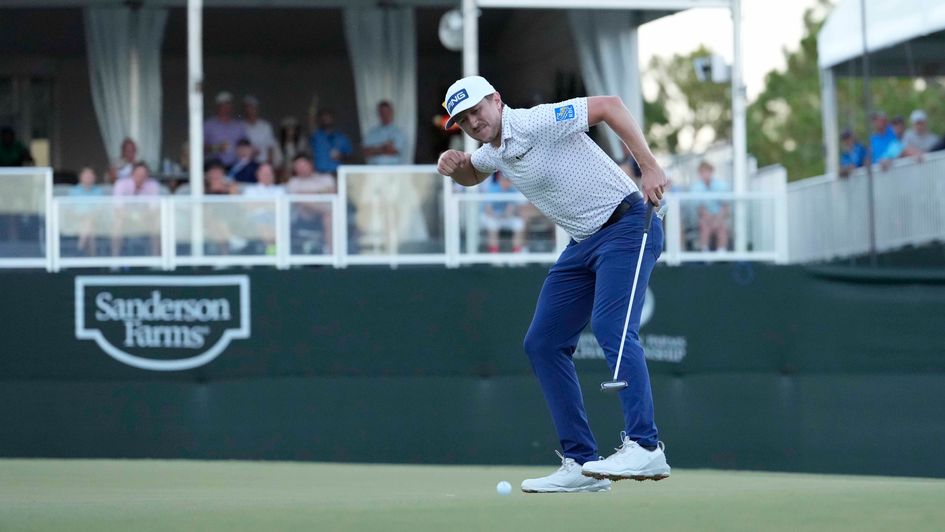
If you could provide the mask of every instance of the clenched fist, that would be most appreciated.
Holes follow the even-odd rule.
[[[470,154],[456,150],[447,150],[441,154],[438,161],[437,170],[441,175],[452,177],[459,170],[471,167]]]

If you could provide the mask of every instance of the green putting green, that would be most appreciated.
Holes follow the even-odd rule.
[[[620,481],[610,493],[526,495],[517,490],[522,478],[550,473],[554,466],[548,468],[297,463],[278,462],[119,460],[0,460],[0,530],[101,531],[193,530],[210,531],[355,530],[412,531],[507,531],[652,530],[795,531],[941,530],[945,521],[945,480],[696,470],[674,470],[671,478],[660,482]],[[513,483],[511,496],[497,496],[495,486],[501,479]]]

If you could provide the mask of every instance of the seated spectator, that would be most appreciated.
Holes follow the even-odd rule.
[[[498,253],[500,249],[499,242],[499,230],[506,230],[511,231],[513,236],[512,251],[517,254],[522,251],[524,242],[525,224],[524,220],[520,214],[521,201],[507,200],[484,202],[482,223],[487,232],[488,248],[490,253]],[[498,170],[486,183],[485,192],[490,193],[504,193],[515,192],[515,188],[507,177]]]
[[[307,155],[298,155],[293,162],[293,176],[288,182],[286,188],[287,192],[291,194],[321,194],[334,193],[336,190],[335,178],[329,174],[316,173],[312,162]]]
[[[120,150],[121,154],[111,165],[107,174],[109,181],[113,183],[118,180],[130,177],[135,164],[139,162],[137,156],[137,147],[134,140],[126,137],[122,142]]]
[[[138,162],[134,164],[130,177],[119,179],[115,184],[113,190],[113,196],[158,196],[160,193],[160,184],[150,176],[149,166],[143,162]]]
[[[274,164],[277,171],[277,176],[282,181],[288,180],[293,174],[293,167],[295,159],[300,155],[306,154],[308,146],[297,117],[288,116],[282,120],[279,138],[279,143]]]
[[[307,253],[319,248],[324,253],[330,253],[331,248],[332,216],[330,204],[319,202],[297,202],[292,205],[291,222],[293,237],[293,252]],[[285,190],[290,194],[329,194],[336,192],[336,185],[334,177],[328,174],[319,174],[315,172],[312,161],[305,155],[298,155],[293,163],[294,175],[289,181]],[[297,240],[300,244],[296,247]]]
[[[232,94],[224,91],[219,93],[216,97],[217,110],[215,116],[205,121],[204,126],[204,132],[205,154],[208,160],[214,159],[219,160],[227,169],[236,162],[236,143],[247,136],[243,122],[236,120],[233,116]]]
[[[237,183],[255,183],[256,179],[256,171],[259,166],[254,157],[254,150],[249,140],[244,138],[237,141],[237,160],[230,169],[226,176]]]
[[[338,166],[353,153],[352,144],[345,134],[335,129],[335,118],[332,110],[324,109],[318,113],[318,129],[310,136],[311,151],[314,158],[315,168],[319,173],[336,174]]]
[[[156,204],[148,205],[131,204],[126,206],[119,204],[115,210],[114,217],[112,247],[112,255],[117,256],[121,255],[125,239],[140,240],[140,234],[145,233],[144,240],[150,243],[149,247],[151,256],[159,255],[159,217]],[[142,161],[134,164],[130,177],[120,179],[115,182],[112,194],[117,197],[144,196],[150,196],[157,197],[160,193],[160,187],[157,181],[150,177],[150,173],[148,165]]]
[[[856,140],[851,130],[847,129],[841,135],[840,164],[839,173],[841,177],[848,177],[852,171],[863,166],[867,163],[867,159],[866,148]]]
[[[77,216],[78,238],[77,249],[89,256],[96,256],[95,237],[96,206],[81,204],[72,206],[70,210]],[[96,182],[95,172],[89,167],[85,167],[80,170],[77,184],[69,189],[69,197],[100,197],[104,195],[104,191]]]
[[[274,170],[271,164],[267,163],[263,163],[258,166],[255,175],[255,183],[244,187],[242,194],[245,196],[256,197],[269,197],[280,196],[286,193],[283,186],[276,184]]]
[[[205,177],[205,194],[210,195],[229,195],[238,193],[238,186],[227,177],[225,169],[221,162],[214,160],[206,164]]]
[[[397,125],[393,123],[394,111],[391,103],[385,100],[380,102],[377,108],[380,124],[368,132],[363,138],[363,152],[367,164],[376,165],[395,165],[408,163],[408,154],[405,153],[407,142],[405,134]]]
[[[925,112],[917,109],[912,112],[910,116],[910,120],[912,127],[906,131],[903,137],[904,155],[909,156],[919,156],[932,150],[939,141],[939,137],[935,134],[929,131],[927,125],[927,116]]]
[[[275,152],[277,145],[271,124],[266,120],[259,117],[259,100],[254,96],[250,95],[246,95],[243,100],[244,110],[244,126],[247,138],[250,142],[254,151],[254,155],[255,161],[260,163],[267,162],[274,160]]]
[[[15,133],[13,129],[9,127],[3,127],[0,131],[0,167],[6,167],[27,166],[35,163],[28,148],[16,139]]]
[[[715,250],[727,250],[729,243],[729,230],[730,208],[729,202],[718,200],[706,200],[698,203],[697,208],[699,223],[699,245],[701,251],[709,251],[711,241],[715,239]],[[726,192],[730,190],[728,184],[714,177],[714,167],[704,160],[698,167],[698,178],[690,186],[690,191],[698,193],[713,192]]]
[[[269,255],[275,255],[275,230],[276,226],[275,213],[275,206],[270,203],[248,203],[247,208],[247,219],[260,252]],[[272,166],[268,163],[261,163],[256,171],[256,183],[245,187],[243,191],[243,196],[261,198],[274,198],[284,195],[284,187],[275,183],[275,174]]]

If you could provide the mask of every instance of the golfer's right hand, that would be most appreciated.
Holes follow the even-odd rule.
[[[470,159],[470,155],[464,152],[456,150],[447,150],[441,154],[438,161],[437,170],[441,175],[452,177],[457,170],[465,168],[471,164]]]

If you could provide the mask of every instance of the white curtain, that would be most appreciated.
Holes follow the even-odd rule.
[[[92,99],[101,134],[109,159],[113,160],[119,158],[121,141],[128,136],[137,142],[139,159],[147,161],[155,171],[161,157],[161,138],[162,94],[160,65],[162,44],[167,17],[167,9],[115,7],[89,7],[84,10],[84,18]]]
[[[357,106],[360,128],[363,135],[379,124],[376,107],[381,100],[389,100],[394,108],[394,122],[402,129],[407,139],[405,162],[413,164],[417,129],[417,98],[416,75],[417,61],[414,13],[412,8],[390,7],[349,7],[344,10],[345,34],[354,74]]]
[[[637,19],[635,12],[628,10],[571,10],[568,14],[573,37],[576,44],[584,83],[589,95],[616,95],[621,97],[639,124],[643,127],[643,107],[639,69]],[[613,157],[620,159],[625,155],[621,140],[606,127],[607,149]]]

